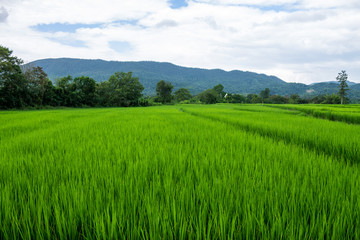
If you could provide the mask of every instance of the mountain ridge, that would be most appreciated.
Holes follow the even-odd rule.
[[[218,84],[223,84],[225,92],[242,94],[257,93],[268,87],[272,94],[287,95],[298,94],[304,97],[310,97],[315,95],[336,93],[338,89],[337,85],[334,81],[315,83],[308,85],[301,83],[288,83],[275,76],[247,71],[237,70],[236,69],[228,71],[221,69],[211,69],[188,67],[184,67],[168,62],[144,61],[110,61],[99,59],[58,58],[57,58],[48,58],[34,61],[25,65],[38,66],[42,67],[52,81],[58,78],[70,75],[74,77],[83,75],[94,78],[98,83],[107,80],[110,76],[116,72],[133,72],[133,76],[139,77],[140,82],[145,86],[144,95],[154,95],[155,91],[156,83],[161,80],[170,81],[174,86],[174,90],[184,87],[189,89],[193,94],[197,94]],[[360,99],[360,85],[356,83],[350,86],[349,97],[353,99]]]

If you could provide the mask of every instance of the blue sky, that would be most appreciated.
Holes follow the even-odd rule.
[[[14,50],[14,54],[27,62],[43,58],[67,57],[97,59],[131,61],[149,60],[175,63],[183,66],[207,68],[221,68],[225,70],[241,70],[258,72],[277,76],[288,82],[299,82],[308,83],[334,80],[338,72],[343,69],[347,70],[351,81],[360,82],[360,28],[360,2],[356,0],[182,0],[105,0],[101,1],[77,0],[48,1],[38,0],[1,0],[0,5],[0,40],[1,44]]]
[[[176,9],[188,6],[188,5],[187,1],[183,0],[170,0],[169,3],[170,3],[170,7],[174,9]]]
[[[42,32],[51,32],[49,33],[64,32],[75,33],[77,29],[84,28],[94,28],[101,27],[101,24],[87,24],[75,23],[77,24],[62,23],[56,22],[58,23],[43,24],[39,24],[32,26],[34,30]]]

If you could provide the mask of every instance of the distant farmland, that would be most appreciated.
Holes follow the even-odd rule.
[[[299,105],[250,105],[220,104],[216,105],[182,105],[140,108],[73,109],[30,111],[0,111],[0,239],[226,239],[360,239],[360,233],[360,125],[360,105],[339,106]]]

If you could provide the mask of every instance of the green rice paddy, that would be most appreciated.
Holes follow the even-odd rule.
[[[228,104],[213,105],[183,105],[137,108],[73,109],[30,111],[0,111],[0,239],[360,239],[360,105],[343,106],[297,105],[240,105]]]

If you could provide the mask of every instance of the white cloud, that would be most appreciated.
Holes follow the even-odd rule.
[[[8,16],[8,10],[7,12],[6,8],[2,7],[0,7],[0,23],[3,22],[5,22]]]
[[[181,65],[208,68],[222,68],[228,70],[237,69],[261,72],[278,76],[287,81],[294,82],[313,82],[333,80],[341,69],[348,69],[350,80],[360,82],[360,44],[360,33],[359,29],[360,23],[360,4],[352,0],[343,1],[303,0],[216,0],[188,1],[188,6],[178,9],[171,9],[167,0],[106,0],[102,1],[90,0],[71,1],[67,0],[52,1],[32,0],[3,0],[3,4],[8,14],[7,21],[0,24],[0,40],[2,44],[14,50],[15,54],[27,61],[50,57],[101,58],[111,60],[144,60],[167,61]],[[73,32],[39,32],[30,26],[52,23],[86,24],[101,23],[100,27],[82,27]],[[112,43],[121,43],[119,48],[131,46],[131,51],[115,51]],[[71,43],[84,43],[84,46],[71,46]]]
[[[225,5],[261,5],[265,6],[274,5],[284,5],[293,4],[297,2],[299,2],[295,0],[197,0],[196,2],[206,3],[210,4]]]

